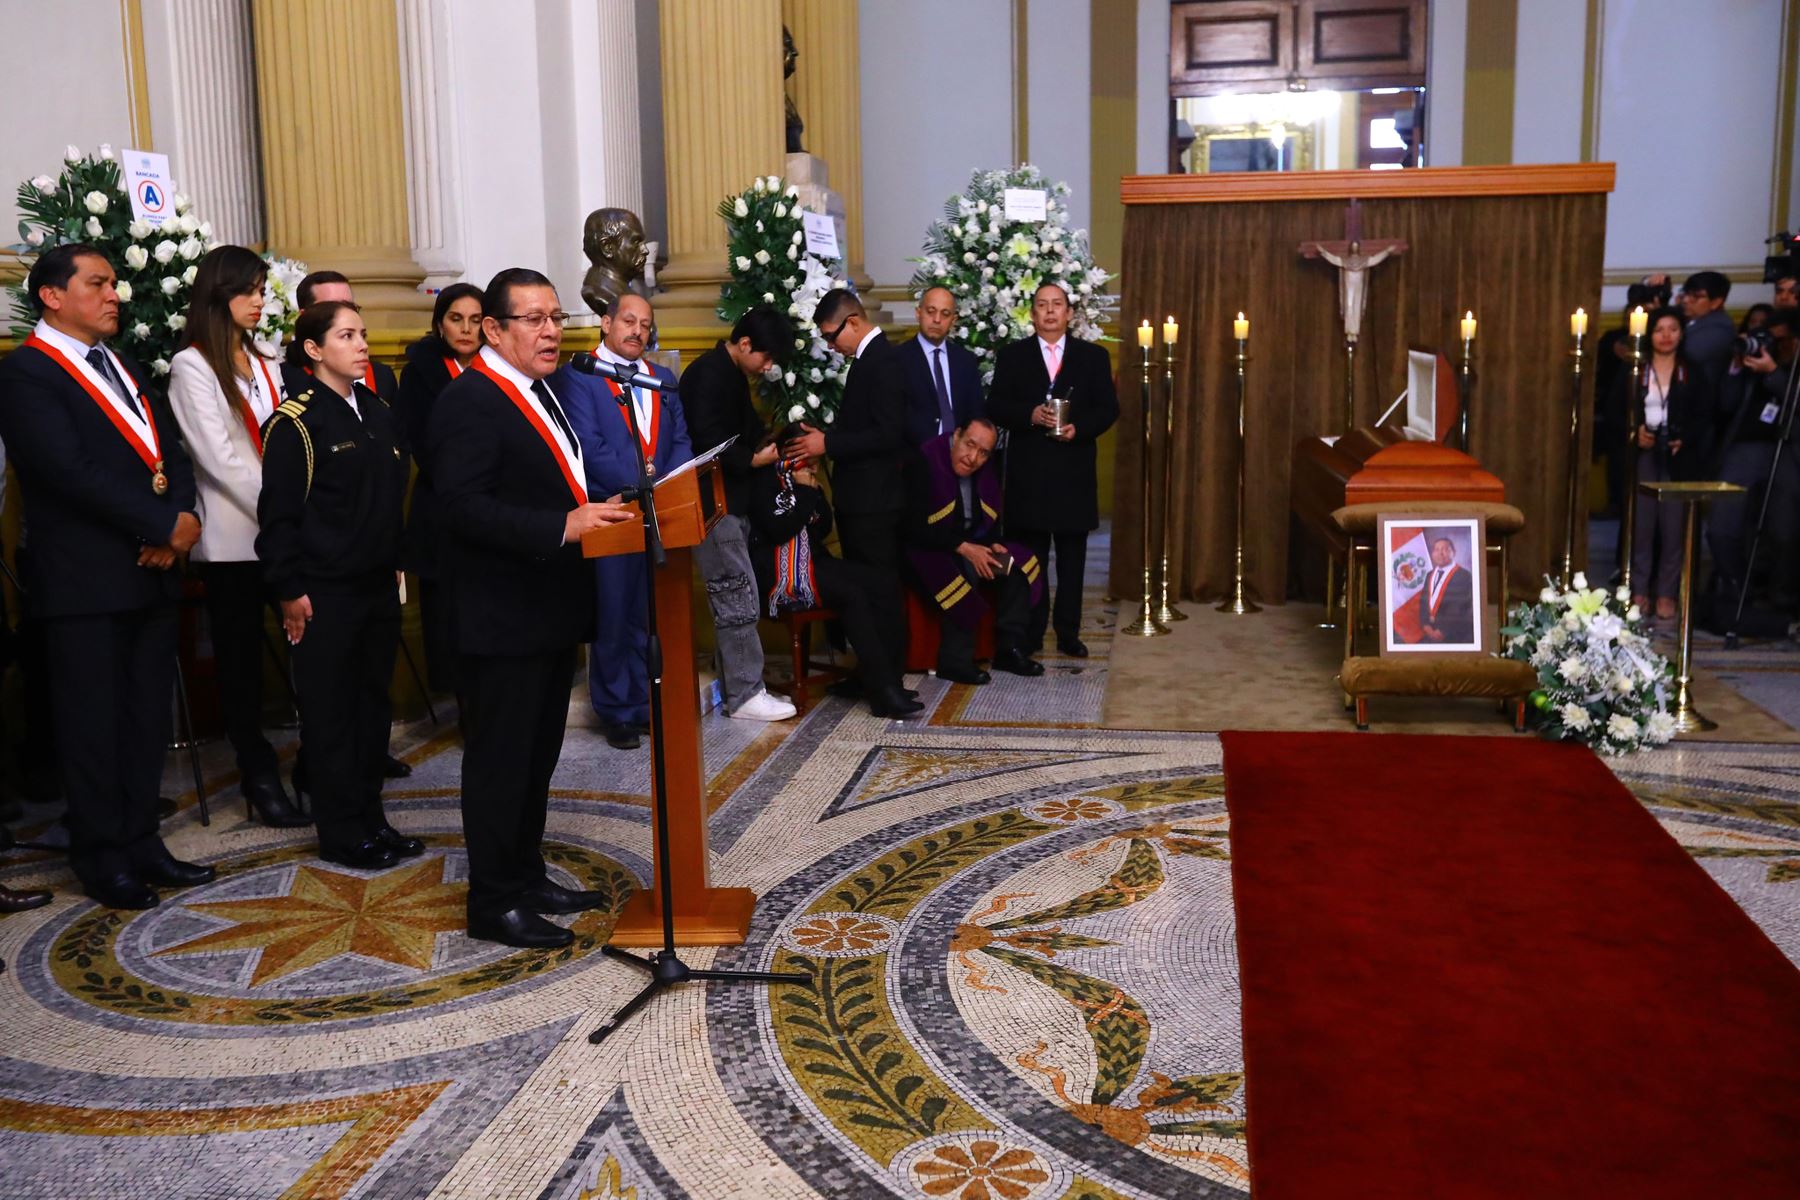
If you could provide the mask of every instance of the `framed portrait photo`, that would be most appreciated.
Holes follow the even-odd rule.
[[[1485,533],[1483,520],[1475,517],[1438,517],[1397,513],[1378,516],[1376,554],[1379,581],[1382,655],[1485,652]]]

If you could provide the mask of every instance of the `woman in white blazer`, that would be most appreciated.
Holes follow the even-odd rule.
[[[276,754],[261,728],[264,611],[270,601],[256,553],[257,507],[262,484],[261,428],[282,401],[280,366],[259,355],[251,336],[261,317],[267,265],[253,250],[227,244],[209,251],[199,262],[185,325],[183,346],[172,360],[169,393],[171,406],[194,465],[202,511],[202,535],[192,554],[205,585],[222,713],[235,752],[247,804],[264,823],[280,827],[310,824],[282,787]]]

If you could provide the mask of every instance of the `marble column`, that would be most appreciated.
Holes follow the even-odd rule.
[[[727,279],[725,226],[716,211],[721,200],[742,190],[758,175],[781,174],[784,158],[784,118],[780,0],[664,0],[659,4],[665,164],[671,261],[660,279],[668,290],[658,297],[659,321],[670,326],[712,326],[721,284]]]
[[[302,5],[275,0],[252,0],[252,10],[268,242],[278,252],[304,260],[311,267],[337,269],[349,277],[371,328],[417,327],[427,320],[431,301],[416,289],[425,275],[411,255],[398,19],[395,4],[360,0],[318,0]]]
[[[397,0],[397,29],[401,71],[410,245],[413,259],[424,270],[426,284],[439,288],[462,277],[466,265],[461,196],[461,157],[450,81],[454,74],[449,57],[449,17],[446,0]]]
[[[873,286],[863,269],[862,187],[858,5],[837,0],[782,0],[782,18],[794,39],[798,56],[795,74],[787,83],[805,126],[803,143],[807,151],[827,162],[830,186],[845,204],[848,244],[845,248],[848,273],[861,291]]]
[[[256,88],[250,12],[239,0],[142,0],[141,13],[157,151],[168,154],[175,185],[191,197],[200,216],[211,223],[216,239],[253,246],[265,241],[255,115]]]

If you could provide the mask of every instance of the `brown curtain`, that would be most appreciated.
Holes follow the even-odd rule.
[[[1110,590],[1125,599],[1140,596],[1142,423],[1140,356],[1131,327],[1147,316],[1157,328],[1169,313],[1181,323],[1176,372],[1171,575],[1183,597],[1216,595],[1231,585],[1236,495],[1236,379],[1231,320],[1241,309],[1251,320],[1247,429],[1246,575],[1263,601],[1278,603],[1302,591],[1290,577],[1290,562],[1319,559],[1308,580],[1322,576],[1323,552],[1289,518],[1290,463],[1297,440],[1341,431],[1346,376],[1336,270],[1298,255],[1300,242],[1341,238],[1345,201],[1128,205],[1124,232],[1121,369]],[[1505,482],[1508,501],[1524,510],[1528,526],[1511,541],[1513,580],[1531,586],[1560,556],[1565,521],[1571,397],[1569,315],[1579,305],[1598,317],[1604,246],[1605,196],[1603,194],[1363,200],[1362,227],[1366,239],[1404,239],[1410,248],[1371,270],[1357,364],[1357,424],[1368,425],[1404,390],[1408,348],[1436,348],[1456,365],[1461,354],[1457,319],[1472,309],[1479,321],[1471,405],[1472,453]],[[1160,368],[1153,374],[1155,451],[1160,466],[1165,395]],[[1584,466],[1591,437],[1591,370],[1582,415]],[[1160,473],[1151,530],[1161,548]],[[1575,561],[1585,558],[1585,521],[1578,523]]]

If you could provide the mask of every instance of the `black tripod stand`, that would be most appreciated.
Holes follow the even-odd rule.
[[[607,1021],[589,1035],[589,1042],[598,1044],[663,989],[691,981],[750,983],[810,982],[810,977],[802,974],[691,969],[679,959],[675,943],[673,889],[671,873],[662,688],[663,662],[656,607],[656,578],[666,559],[655,511],[651,472],[631,398],[633,386],[673,392],[674,388],[655,376],[635,375],[581,354],[575,362],[577,368],[621,384],[619,398],[639,465],[637,486],[622,494],[622,499],[637,499],[643,515],[646,564],[644,576],[647,611],[646,665],[649,684],[656,864],[663,933],[663,948],[645,957],[608,944],[602,952],[646,970],[650,982]],[[684,662],[677,669],[692,669]]]
[[[1739,646],[1739,630],[1743,619],[1762,535],[1774,493],[1776,481],[1794,424],[1797,405],[1796,401],[1800,396],[1800,361],[1791,366],[1778,421],[1778,433],[1764,483],[1757,519],[1738,592],[1733,617],[1725,635],[1724,646],[1728,651]],[[1754,403],[1748,397],[1744,403]]]

